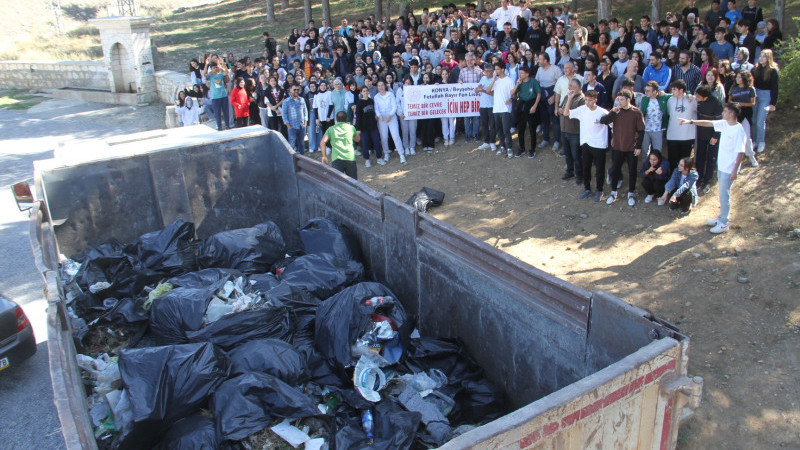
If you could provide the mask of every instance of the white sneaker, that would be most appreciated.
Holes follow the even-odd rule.
[[[412,147],[408,152],[408,154],[414,156],[412,155],[416,155],[416,153],[414,149]]]
[[[480,150],[485,150],[489,148],[490,147],[489,144],[485,143],[484,143],[477,148]]]
[[[765,149],[765,143],[763,142],[759,142],[761,143],[758,143],[756,151],[759,153],[763,153]]]
[[[658,206],[663,206],[665,203],[665,201],[661,198],[659,198],[657,202]]]
[[[541,125],[538,125],[536,129],[536,133],[540,133],[541,131]]]
[[[497,150],[497,148],[495,144],[493,143],[491,144],[490,145],[490,150],[493,152]]]
[[[714,234],[720,234],[728,231],[729,230],[729,226],[725,224],[719,223],[717,223],[717,225],[710,229],[710,232]]]
[[[509,131],[510,131],[511,135],[512,134],[516,133],[517,129],[515,127],[511,127]]]
[[[309,149],[308,153],[310,153],[310,154],[315,152],[315,150],[311,149]]]
[[[608,184],[610,186],[612,184],[611,175],[611,170],[608,170],[606,176],[606,184]]]
[[[635,197],[633,193],[629,193],[628,196],[628,205],[632,207],[635,206],[636,202]]]
[[[417,138],[416,141],[416,145],[422,145],[422,141],[421,138]]]
[[[547,140],[543,141],[536,147],[539,148],[543,148],[549,145],[550,145],[549,141],[545,141]]]
[[[654,195],[647,195],[644,200],[644,203],[648,204],[652,202],[654,198]]]
[[[371,166],[371,162],[368,158],[366,161],[365,159],[365,167],[370,168]]]
[[[445,139],[443,142],[443,144],[445,147],[449,146],[449,140]]]
[[[617,191],[611,191],[611,192],[608,197],[606,202],[609,206],[610,205],[616,201],[617,193]]]
[[[400,161],[402,164],[406,164],[407,161],[406,160],[405,156],[401,154],[400,157]]]
[[[512,158],[514,157],[514,153],[513,153],[512,149],[508,149],[507,152],[507,156],[508,158]]]
[[[752,167],[758,167],[759,165],[758,161],[756,160],[754,155],[751,155],[747,158],[749,158],[749,161]]]
[[[559,142],[555,142],[552,147],[553,152],[554,151],[559,150],[560,147],[560,143]]]
[[[505,153],[505,148],[501,146],[496,153],[496,155],[503,155],[501,154]]]
[[[385,165],[389,163],[389,155],[388,154],[383,157],[384,164]]]
[[[705,221],[705,225],[707,226],[714,227],[718,225],[719,223],[718,219],[716,218],[712,219],[708,219]]]
[[[386,160],[382,159],[383,158],[378,158],[377,160],[377,164],[382,166],[387,164]]]

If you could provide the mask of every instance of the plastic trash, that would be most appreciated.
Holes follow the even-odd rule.
[[[195,232],[193,223],[176,220],[161,230],[145,234],[138,238],[134,245],[139,263],[142,267],[168,275],[174,275],[192,271],[196,268],[194,237]]]
[[[175,288],[179,287],[192,288],[207,288],[212,285],[218,287],[223,285],[219,282],[223,282],[241,275],[241,273],[235,270],[214,268],[209,268],[187,273],[170,278],[165,282],[170,284]]]
[[[175,286],[168,282],[163,282],[158,284],[155,288],[148,293],[148,297],[143,306],[144,311],[150,310],[150,309],[154,300],[164,295],[173,289]]]
[[[398,400],[407,410],[421,413],[421,421],[426,425],[426,430],[430,435],[435,445],[440,446],[446,441],[451,429],[448,419],[439,409],[436,405],[425,401],[417,390],[411,386],[406,386],[405,390],[399,395]]]
[[[361,356],[355,367],[353,381],[355,388],[364,398],[371,402],[377,402],[381,400],[380,391],[386,386],[387,380],[386,376],[373,359],[367,356]]]
[[[210,394],[216,390],[227,376],[227,365],[224,355],[211,344],[205,343],[131,349],[123,350],[119,358],[120,373],[130,401],[133,420],[137,422],[148,421],[163,421],[168,422],[188,415],[205,403]]]
[[[117,357],[111,357],[105,353],[101,353],[97,358],[93,358],[87,355],[81,354],[76,354],[78,366],[89,374],[94,383],[94,391],[101,396],[119,388],[120,386],[120,371]]]
[[[325,218],[313,218],[301,227],[298,230],[304,251],[308,254],[323,254],[332,256],[338,259],[353,260],[351,261],[361,262],[361,249],[357,239],[353,233],[344,226]]]
[[[224,440],[235,441],[243,439],[262,430],[274,420],[280,418],[294,419],[314,416],[319,414],[314,401],[301,391],[268,374],[250,372],[225,381],[217,388],[210,402],[210,408],[215,418],[218,435]]]
[[[315,438],[309,440],[305,442],[304,450],[321,450],[325,448],[326,443],[324,438]]]
[[[234,309],[233,305],[231,305],[223,301],[216,297],[214,297],[209,303],[206,313],[202,321],[207,324],[212,323],[218,320],[225,315],[232,313]]]
[[[208,450],[217,449],[219,446],[213,419],[200,415],[193,415],[179,420],[173,425],[165,435],[158,448],[162,450]]]
[[[368,439],[370,445],[374,440],[374,433],[373,435],[374,424],[373,417],[370,409],[366,409],[362,414],[362,428]]]
[[[331,365],[340,369],[351,366],[353,362],[351,347],[368,330],[373,328],[372,314],[378,314],[392,320],[398,330],[398,337],[403,348],[413,325],[408,318],[401,304],[395,300],[394,294],[386,287],[378,283],[370,282],[363,282],[344,289],[319,305],[315,321],[315,347],[327,358]],[[380,304],[370,301],[373,297],[385,297],[387,301]]]
[[[288,310],[284,308],[263,308],[265,309],[252,310],[226,315],[215,322],[197,331],[186,331],[185,336],[189,342],[211,342],[226,351],[230,351],[242,343],[256,339],[273,338],[288,340],[291,336],[291,327]]]
[[[220,232],[204,240],[201,245],[197,259],[199,266],[203,268],[226,268],[235,269],[247,274],[268,272],[271,265],[283,257],[285,253],[285,243],[279,228],[274,222],[265,222],[250,228],[245,228]]]
[[[448,379],[444,373],[437,369],[432,369],[427,373],[422,372],[415,374],[405,374],[399,377],[404,383],[412,387],[418,391],[422,397],[425,397],[434,390],[447,385]]]
[[[249,286],[248,291],[251,292],[264,293],[277,286],[280,282],[274,274],[270,273],[263,273],[259,274],[253,274],[248,277],[248,282]]]
[[[307,379],[306,361],[304,356],[287,343],[278,339],[259,339],[247,342],[236,347],[228,353],[231,374],[235,375],[250,372],[268,373],[291,385],[295,385]]]
[[[364,431],[360,415],[353,417],[335,433],[335,449],[340,450],[360,449],[367,448],[381,450],[394,450],[410,448],[416,437],[421,415],[419,413],[406,411],[391,400],[384,400],[372,407],[372,411],[374,427],[372,443]]]
[[[298,428],[290,424],[288,420],[284,420],[284,421],[270,428],[273,432],[294,448],[297,448],[310,440],[310,436]]]
[[[407,200],[406,204],[410,205],[419,211],[423,212],[427,212],[430,208],[439,206],[443,203],[445,195],[444,193],[424,186],[421,190],[414,194]]]

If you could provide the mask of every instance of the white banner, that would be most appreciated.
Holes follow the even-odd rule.
[[[470,117],[479,115],[480,102],[479,95],[474,92],[479,83],[465,83],[463,84],[421,85],[413,86],[405,86],[403,90],[406,109],[405,120],[425,119],[449,117]]]

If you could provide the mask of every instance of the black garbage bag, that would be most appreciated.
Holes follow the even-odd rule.
[[[237,375],[249,372],[268,373],[291,385],[295,385],[303,381],[307,378],[305,357],[289,343],[276,339],[259,339],[247,342],[236,347],[228,353],[228,357],[232,375]]]
[[[83,264],[88,261],[102,257],[117,256],[123,256],[125,249],[125,245],[112,238],[109,242],[88,248],[73,255],[71,259],[80,263]]]
[[[234,441],[243,439],[262,430],[274,420],[281,418],[295,419],[320,415],[315,402],[304,393],[269,374],[250,372],[225,381],[215,392],[210,402],[210,408],[216,420],[217,434],[224,440]]]
[[[298,230],[303,247],[307,254],[322,254],[331,255],[336,258],[356,261],[361,262],[361,250],[360,245],[356,237],[349,229],[326,218],[314,218],[310,220]]]
[[[152,421],[157,422],[170,422],[193,413],[206,402],[210,394],[220,386],[228,374],[227,363],[224,354],[209,343],[128,349],[122,350],[119,359],[119,366],[121,378],[128,395],[134,422]]]
[[[306,291],[318,298],[324,299],[329,297],[341,289],[363,279],[364,269],[361,263],[348,259],[333,258],[325,255],[310,254],[297,258],[286,267],[280,275],[281,281]]]
[[[271,273],[263,273],[259,274],[253,274],[248,277],[248,293],[264,293],[277,286],[280,282],[276,276]]]
[[[292,333],[288,310],[283,307],[256,309],[226,315],[213,323],[199,330],[186,332],[186,338],[191,342],[210,342],[220,347],[226,351],[230,351],[241,344],[255,339],[274,338],[288,341]]]
[[[462,424],[483,424],[498,418],[505,414],[505,397],[503,392],[498,386],[487,379],[483,378],[477,381],[471,380],[466,380],[461,383],[461,389],[455,397],[456,407],[451,414],[451,423],[459,425]]]
[[[178,420],[170,429],[166,434],[161,442],[156,448],[159,450],[213,450],[219,448],[219,443],[216,434],[215,424],[213,419],[200,415],[194,415]]]
[[[141,266],[142,267],[168,275],[175,275],[195,270],[196,264],[194,239],[195,231],[193,223],[183,221],[178,219],[161,230],[147,233],[138,238],[134,245],[136,255]]]
[[[352,364],[351,348],[373,322],[371,316],[377,314],[389,318],[395,325],[400,336],[401,348],[405,348],[414,320],[409,320],[403,307],[389,288],[379,283],[371,282],[363,282],[344,289],[319,305],[315,320],[315,346],[331,365],[340,370]],[[372,297],[383,297],[383,303],[366,303]]]
[[[383,400],[375,405],[372,412],[374,425],[373,442],[370,444],[366,434],[363,430],[360,416],[351,418],[346,426],[342,427],[336,434],[335,441],[337,450],[365,449],[366,448],[378,450],[383,449],[387,450],[408,449],[413,443],[422,417],[419,413],[406,411],[391,400]]]
[[[83,292],[90,295],[95,306],[99,306],[103,299],[110,297],[138,297],[147,285],[153,284],[163,277],[160,273],[144,268],[137,268],[137,261],[133,256],[125,255],[103,256],[85,261],[76,275],[75,279]],[[101,287],[103,283],[107,283],[106,287]]]
[[[237,278],[242,275],[238,271],[229,269],[209,268],[187,273],[170,278],[166,282],[172,284],[175,288],[179,287],[194,288],[207,288],[213,285],[219,288],[228,280]]]
[[[274,222],[264,222],[253,227],[224,231],[211,236],[203,241],[199,251],[197,260],[200,267],[205,268],[217,267],[235,269],[247,274],[267,272],[273,263],[284,257],[286,248],[280,229]]]
[[[103,316],[104,319],[111,322],[123,323],[134,323],[143,322],[149,320],[149,311],[144,311],[143,306],[145,299],[141,298],[134,299],[126,297],[118,300],[111,298],[105,299],[106,304],[111,300],[117,301]]]
[[[187,332],[199,330],[203,325],[203,319],[211,299],[218,286],[212,285],[205,288],[188,288],[182,287],[174,289],[153,301],[150,317],[150,326],[159,343],[163,345],[181,343],[186,341]]]
[[[444,193],[424,186],[420,191],[415,193],[407,200],[406,204],[410,205],[419,211],[426,212],[432,207],[440,206],[443,202],[445,195]]]

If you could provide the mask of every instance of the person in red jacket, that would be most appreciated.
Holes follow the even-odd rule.
[[[241,77],[236,79],[235,86],[232,90],[230,96],[230,102],[234,110],[236,128],[247,126],[250,112],[249,103],[249,96],[245,84],[245,80]]]

